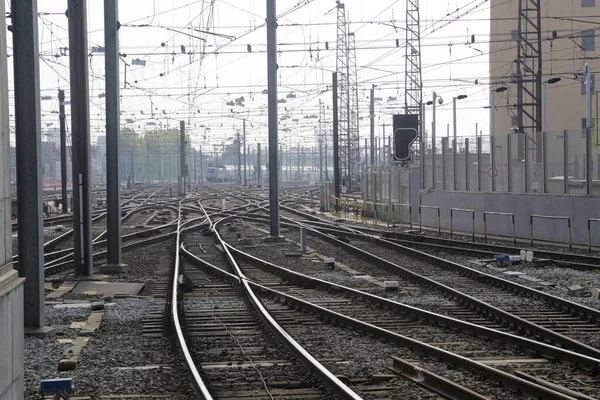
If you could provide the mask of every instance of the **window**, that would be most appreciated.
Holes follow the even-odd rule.
[[[595,0],[582,0],[582,7],[594,7],[596,6],[595,2],[596,4]]]
[[[581,47],[586,51],[591,51],[595,50],[595,31],[593,30],[582,31],[581,43]]]
[[[591,74],[591,89],[592,95],[595,94],[595,74]],[[583,81],[581,83],[581,93],[582,95],[586,95],[586,90],[585,77],[583,77]]]
[[[511,40],[514,41],[518,41],[519,39],[519,31],[515,29],[511,30]]]

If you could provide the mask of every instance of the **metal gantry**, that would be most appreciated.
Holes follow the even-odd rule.
[[[524,151],[526,138],[528,133],[535,135],[535,142],[537,146],[541,146],[542,116],[542,52],[541,29],[541,5],[540,0],[519,0],[518,38],[517,68],[515,79],[517,86],[517,112],[519,139],[519,160],[524,159],[526,155]]]
[[[417,114],[421,117],[422,107],[422,83],[421,60],[420,21],[419,0],[407,0],[406,28],[405,65],[405,114]]]
[[[354,34],[348,32],[348,25],[346,19],[346,12],[344,3],[337,3],[337,41],[336,64],[338,91],[338,99],[339,161],[341,173],[341,181],[348,189],[352,189],[353,182],[358,178],[359,148],[358,103],[358,92],[356,74],[356,54]]]

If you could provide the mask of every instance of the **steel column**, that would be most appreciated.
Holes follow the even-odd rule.
[[[258,167],[257,174],[257,185],[260,187],[262,187],[261,182],[262,174],[261,163],[261,145],[259,142],[257,145],[257,169]]]
[[[267,38],[268,90],[268,104],[269,150],[269,192],[270,214],[270,235],[273,237],[279,237],[279,218],[278,172],[277,170],[278,160],[278,119],[277,86],[277,25],[276,0],[267,0]]]
[[[104,0],[105,42],[105,60],[106,78],[105,82],[106,104],[106,159],[107,171],[106,175],[107,183],[107,264],[116,266],[121,264],[121,200],[119,170],[120,140],[120,127],[119,64],[118,17],[118,0]]]
[[[465,138],[465,191],[469,191],[470,187],[469,180],[469,138]]]
[[[340,198],[340,168],[339,145],[339,137],[338,114],[338,90],[337,73],[333,73],[333,145],[334,167],[334,193],[336,198]]]
[[[525,166],[524,164],[525,172],[525,192],[528,193],[530,192],[530,175],[529,154],[529,139],[526,133],[523,133],[524,137],[524,152],[525,156],[524,158]]]
[[[543,155],[542,159],[543,165],[543,193],[548,193],[548,160],[547,137],[547,133],[543,131],[542,136],[542,151]]]
[[[563,159],[564,177],[563,184],[564,194],[569,194],[569,173],[568,169],[569,163],[569,153],[568,134],[568,130],[564,130],[563,137],[563,152],[564,154]]]
[[[185,183],[186,169],[186,162],[185,151],[186,147],[185,130],[185,121],[180,121],[180,164],[179,168],[180,172],[180,179],[179,196],[182,197],[186,195]]]
[[[13,53],[15,92],[14,91],[17,177],[19,276],[26,278],[24,285],[24,323],[26,328],[39,328],[45,325],[44,294],[44,269],[42,187],[41,116],[39,70],[38,25],[38,9],[36,0],[11,1],[11,11],[13,42]],[[2,133],[8,136],[8,131]],[[3,116],[8,119],[8,114]]]
[[[512,135],[508,133],[507,138],[507,188],[508,192],[513,192],[513,179],[512,156]]]
[[[481,172],[482,164],[482,137],[477,137],[477,161],[478,165],[477,170],[477,188],[480,193],[482,190]]]
[[[491,136],[490,139],[491,164],[491,170],[492,188],[492,192],[495,192],[497,188],[496,187],[496,167],[495,146],[495,136]]]
[[[243,157],[244,169],[243,167],[244,173],[244,186],[247,186],[247,160],[246,156],[247,154],[246,135],[246,119],[243,119],[243,144],[244,152]]]
[[[67,183],[68,179],[67,172],[66,138],[66,118],[64,101],[65,103],[65,95],[64,90],[59,90],[58,96],[59,100],[59,113],[60,135],[61,166],[61,185],[62,209],[62,213],[68,213],[68,204]]]
[[[91,196],[90,134],[89,104],[88,41],[87,16],[87,0],[68,0],[69,31],[70,79],[71,97],[72,164],[73,198],[73,235],[75,275],[85,277],[92,275],[93,260],[92,255],[92,231]]]

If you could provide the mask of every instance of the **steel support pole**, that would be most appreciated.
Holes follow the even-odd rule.
[[[68,205],[67,182],[68,181],[67,170],[66,137],[66,129],[65,98],[64,90],[59,90],[58,96],[59,100],[59,113],[60,135],[61,166],[61,185],[62,209],[62,213],[68,213]]]
[[[278,237],[280,228],[279,215],[278,170],[277,172],[278,158],[278,131],[277,74],[277,25],[276,0],[267,0],[267,25],[268,93],[268,114],[269,136],[269,191],[270,213],[270,235],[273,237]]]
[[[237,130],[236,131],[236,141],[237,147],[236,145],[237,165],[237,174],[236,183],[239,185],[243,184],[242,183],[242,169],[241,162],[242,164],[241,150],[242,146],[241,145],[240,133],[239,129]]]
[[[436,92],[433,92],[433,114],[432,121],[433,119],[432,126],[432,188],[435,189],[436,187],[436,110],[437,96]]]
[[[332,76],[333,84],[333,146],[334,168],[334,194],[336,198],[340,198],[340,174],[339,151],[339,137],[338,114],[338,88],[337,73],[333,73],[333,78]]]
[[[568,194],[569,192],[569,153],[568,130],[564,130],[563,137],[563,151],[564,155],[563,159],[564,177],[563,184],[564,194]]]
[[[106,104],[106,145],[107,185],[107,264],[111,266],[117,266],[121,264],[121,193],[119,173],[120,138],[120,127],[119,64],[120,60],[119,53],[118,28],[118,0],[104,0],[105,42],[105,60],[106,78],[105,82]]]
[[[375,165],[375,114],[374,110],[375,106],[375,101],[374,97],[375,93],[375,85],[373,85],[370,91],[370,138],[371,142],[370,161],[370,165]]]
[[[477,172],[477,189],[480,193],[482,190],[482,181],[481,176],[482,170],[482,137],[478,137],[476,138],[477,142],[477,165],[478,163]],[[490,138],[490,139],[494,136],[491,136]]]
[[[593,191],[593,155],[592,148],[593,144],[592,135],[592,87],[591,72],[589,62],[586,62],[586,134],[586,138],[585,142],[586,146],[586,194],[590,195]]]
[[[490,139],[491,164],[491,172],[492,188],[492,192],[494,192],[497,190],[496,183],[496,167],[495,146],[495,136],[491,136]]]
[[[452,148],[453,168],[453,190],[456,191],[457,189],[457,142],[456,135],[453,139],[452,143]]]
[[[258,187],[262,187],[261,182],[262,175],[261,160],[261,145],[259,142],[257,145],[257,183]]]
[[[465,149],[465,153],[464,151],[465,157],[465,191],[469,192],[470,188],[469,175],[469,138],[465,138],[465,143],[464,141]]]
[[[508,192],[513,192],[513,179],[512,156],[512,135],[508,133],[507,138],[507,188]]]
[[[246,119],[243,119],[243,147],[244,151],[243,158],[243,162],[244,166],[243,167],[244,177],[243,182],[244,180],[244,186],[247,186],[247,153],[246,134]]]
[[[200,163],[200,183],[202,183],[204,182],[203,173],[203,152],[202,147],[201,145],[199,149]]]
[[[185,132],[185,122],[180,120],[180,167],[179,165],[180,173],[180,179],[179,196],[182,197],[186,195],[185,183],[186,169],[186,162],[185,151],[186,147]]]
[[[324,144],[325,148],[325,178],[327,182],[329,182],[329,178],[328,163],[329,158],[328,157],[328,143],[326,139]]]
[[[525,155],[524,160],[525,166],[524,164],[525,172],[525,193],[529,193],[530,191],[530,174],[529,153],[529,138],[528,138],[526,133],[521,133],[523,134],[519,134],[524,136],[524,153]]]
[[[543,193],[548,193],[548,160],[547,137],[547,133],[543,131],[542,136],[542,151],[543,155],[542,159],[543,165],[542,171],[543,169]]]
[[[68,0],[69,31],[70,80],[71,96],[72,163],[73,199],[73,237],[75,276],[84,277],[92,275],[93,260],[92,255],[92,231],[91,196],[90,131],[88,53],[87,7],[86,0]]]
[[[447,180],[446,165],[446,155],[448,151],[448,137],[443,137],[442,140],[442,188],[443,190],[447,190],[447,186],[446,184]]]
[[[26,278],[24,285],[24,324],[26,328],[36,329],[45,325],[44,294],[44,269],[42,189],[41,115],[39,71],[38,24],[37,0],[11,1],[11,11],[13,42],[13,54],[15,90],[14,95],[15,117],[16,158],[18,215],[18,234],[19,276]],[[10,223],[9,217],[4,223]],[[7,109],[8,105],[1,105]],[[8,135],[7,131],[2,135]],[[9,118],[7,113],[4,117]]]

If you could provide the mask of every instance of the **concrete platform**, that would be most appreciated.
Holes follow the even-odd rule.
[[[144,285],[143,283],[124,283],[114,282],[92,281],[80,281],[71,292],[75,294],[96,295],[107,293],[115,295],[128,295],[135,296],[143,289]]]

